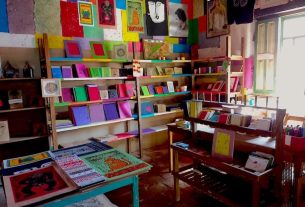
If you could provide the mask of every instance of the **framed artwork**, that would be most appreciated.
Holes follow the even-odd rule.
[[[41,85],[42,93],[42,97],[58,97],[62,95],[61,84],[61,80],[59,79],[41,79]]]
[[[113,48],[113,58],[116,59],[127,59],[127,48],[125,44],[120,44],[122,45],[114,45]]]
[[[79,24],[83,26],[94,26],[93,10],[92,3],[90,2],[82,1],[78,1],[78,8],[79,20]]]
[[[188,22],[187,13],[188,7],[186,4],[174,3],[169,3],[169,36],[176,37],[188,37]]]
[[[115,4],[115,0],[97,0],[98,12],[98,18],[99,24],[101,27],[110,28],[115,28],[116,26],[116,12],[115,10],[116,6]]]
[[[19,206],[30,205],[49,198],[73,191],[77,188],[73,181],[64,174],[54,162],[52,165],[16,175],[8,176],[3,177],[6,195],[8,206]]]
[[[171,51],[170,44],[162,41],[156,40],[145,40],[143,41],[144,55],[144,59],[157,59],[160,57],[166,57],[170,55],[171,53]]]
[[[73,58],[82,58],[82,53],[79,42],[74,40],[64,40],[64,45],[65,49],[66,57]]]
[[[214,85],[213,86],[212,90],[210,91],[217,92],[221,91],[222,87],[223,87],[224,83],[223,81],[216,81]]]
[[[239,81],[239,77],[231,77],[230,80],[230,92],[235,92],[237,90],[237,86]]]
[[[127,15],[128,19],[127,20],[127,28],[128,32],[132,32],[143,33],[144,31],[143,12],[143,4],[142,0],[128,0],[126,1]]]
[[[92,57],[95,58],[107,58],[106,51],[105,53],[104,45],[100,42],[90,41],[90,45]]]
[[[227,0],[211,0],[207,2],[208,9],[207,7],[207,37],[214,37],[229,34],[229,27],[227,17]]]
[[[236,132],[227,130],[216,128],[214,133],[212,149],[212,156],[215,157],[219,158],[225,161],[232,161],[233,157],[234,147],[235,133]]]

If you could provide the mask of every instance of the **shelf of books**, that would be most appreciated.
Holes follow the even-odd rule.
[[[158,60],[133,60],[140,63],[190,63],[193,61],[191,60],[173,60],[169,59],[165,60],[160,60],[156,59]]]
[[[49,59],[51,60],[49,61],[54,62],[93,62],[112,63],[110,62],[123,63],[128,62],[128,60],[126,59],[105,59],[89,58],[74,58],[58,57],[53,57]]]

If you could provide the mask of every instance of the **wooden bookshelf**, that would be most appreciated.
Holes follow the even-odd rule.
[[[56,107],[60,107],[75,106],[85,105],[101,103],[115,102],[120,101],[130,100],[134,100],[137,98],[135,97],[125,97],[127,98],[122,98],[106,99],[94,101],[90,101],[76,102],[60,102],[54,103],[55,108]]]
[[[0,110],[0,113],[9,113],[16,112],[25,111],[38,110],[45,109],[45,107],[27,107],[25,108],[12,109],[4,110]]]

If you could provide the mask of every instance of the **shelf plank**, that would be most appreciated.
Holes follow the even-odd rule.
[[[139,98],[143,99],[152,98],[158,97],[158,98],[162,97],[175,96],[182,95],[186,95],[192,93],[189,91],[185,91],[183,92],[168,93],[166,94],[157,94],[146,96],[142,96]]]
[[[36,80],[41,80],[41,78],[0,78],[0,81],[20,81],[33,80],[38,81]]]
[[[127,118],[125,119],[119,119],[108,121],[93,123],[87,125],[77,126],[70,127],[59,129],[56,130],[57,133],[69,131],[80,129],[88,128],[93,127],[106,125],[111,124],[123,122],[134,120],[136,118]]]
[[[220,76],[227,75],[227,73],[204,73],[202,74],[194,74],[195,77],[200,76]]]
[[[142,76],[138,78],[142,79],[155,78],[153,79],[161,78],[171,78],[186,77],[190,77],[193,75],[191,74],[174,74],[170,75],[164,75],[148,76]]]
[[[0,141],[0,144],[6,144],[18,142],[30,140],[35,139],[44,138],[48,136],[46,135],[44,136],[40,136],[24,137],[15,137],[17,138],[12,137],[7,141]]]
[[[208,125],[215,128],[219,128],[236,131],[238,132],[250,134],[258,136],[269,137],[274,137],[274,133],[273,135],[272,131],[268,131],[256,129],[239,126],[224,124],[203,120],[196,118],[187,118],[187,120],[192,122]]]
[[[102,80],[122,80],[133,79],[133,77],[101,77],[95,78],[89,77],[87,78],[64,78],[60,80],[65,81],[87,81]]]
[[[142,115],[143,120],[145,118],[149,118],[159,116],[168,115],[178,113],[183,113],[183,110],[179,109],[179,110],[170,111],[161,113],[156,113],[144,115]],[[138,118],[138,114],[134,114],[133,116],[135,120],[136,119]]]
[[[206,58],[202,58],[194,60],[191,61],[195,62],[210,62],[223,61],[227,60],[228,61],[242,61],[245,59],[241,56],[237,55],[233,55],[229,57],[225,56],[220,57]]]
[[[156,59],[154,60],[135,60],[138,61],[140,63],[189,63],[192,61],[190,60],[168,60],[170,59],[166,60],[160,60]]]
[[[75,102],[66,102],[54,103],[55,107],[59,107],[76,106],[92,104],[102,103],[113,102],[128,100],[134,100],[137,98],[135,97],[125,97],[127,98],[122,98],[106,99],[94,101]]]
[[[27,107],[29,108],[24,108],[12,109],[4,110],[0,110],[0,113],[6,113],[15,112],[24,111],[37,110],[44,109],[44,107]]]
[[[49,61],[56,62],[104,62],[106,63],[115,62],[119,63],[124,62],[131,62],[126,59],[102,59],[86,58],[70,58],[58,57],[54,57],[49,59],[51,60]]]

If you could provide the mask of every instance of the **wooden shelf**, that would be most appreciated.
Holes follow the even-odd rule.
[[[248,134],[253,135],[261,136],[266,137],[273,137],[276,135],[271,131],[267,131],[256,129],[239,126],[224,124],[203,120],[196,118],[187,118],[187,120],[197,123],[208,125],[215,128],[219,128],[236,131],[239,132]]]
[[[86,58],[71,58],[57,57],[53,57],[49,59],[51,60],[49,61],[54,62],[103,62],[107,63],[114,62],[120,63],[125,62],[132,62],[125,59],[102,59]]]
[[[169,115],[179,113],[183,113],[183,110],[173,110],[175,111],[171,111],[160,113],[155,113],[146,115],[142,115],[142,119],[154,117],[158,116]],[[133,116],[135,120],[136,119],[138,118],[138,114],[134,114]]]
[[[223,76],[228,74],[225,72],[223,73],[210,73],[196,74],[192,74],[196,77],[201,76]]]
[[[87,128],[101,126],[111,124],[123,122],[134,120],[136,118],[128,118],[124,119],[119,119],[108,121],[93,123],[87,125],[77,126],[70,127],[59,129],[56,130],[57,133],[70,131],[74,130]]]
[[[227,60],[228,61],[242,61],[245,59],[241,56],[233,55],[229,57],[220,57],[208,58],[204,58],[200,59],[192,60],[192,62],[210,62],[223,61]]]
[[[5,113],[16,112],[25,111],[36,110],[45,109],[45,107],[27,107],[29,108],[24,108],[12,109],[4,110],[0,110],[0,113]]]
[[[173,93],[161,94],[157,94],[146,96],[140,96],[141,99],[154,98],[168,97],[171,96],[186,95],[190,94],[192,92],[188,91],[184,91],[186,92],[177,92]]]
[[[87,78],[64,78],[60,80],[63,81],[89,81],[104,80],[120,80],[135,79],[132,77],[103,77],[93,78],[89,77]]]
[[[110,99],[106,99],[94,101],[75,102],[65,102],[55,103],[54,105],[55,107],[59,107],[76,106],[92,104],[102,103],[113,102],[128,100],[134,100],[137,98],[135,97],[127,97],[129,98],[125,97],[127,98],[120,98]]]
[[[190,63],[193,61],[189,60],[134,60],[137,61],[140,63]]]
[[[41,80],[41,78],[0,78],[0,81],[21,81],[28,80],[26,81],[30,80],[33,80],[38,81],[36,80]]]
[[[154,78],[152,79],[165,78],[170,78],[185,77],[190,77],[194,74],[174,74],[170,75],[164,75],[148,76],[141,76],[138,78],[143,79],[149,79]]]
[[[40,136],[24,137],[15,137],[17,138],[11,137],[10,140],[6,141],[0,141],[0,144],[6,144],[18,142],[30,140],[34,139],[45,138],[49,136],[45,135],[46,136]]]

